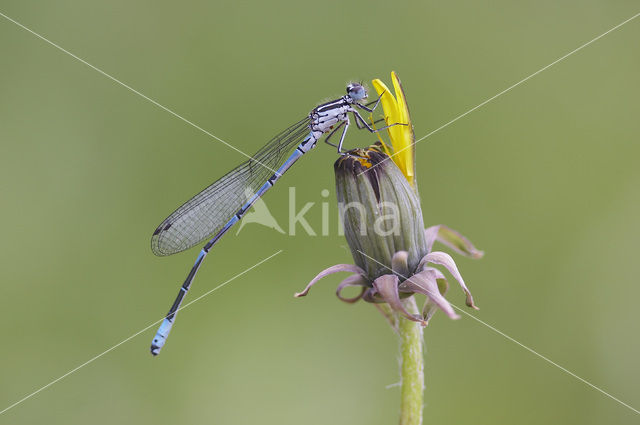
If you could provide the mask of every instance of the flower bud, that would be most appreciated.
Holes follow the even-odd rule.
[[[336,190],[341,220],[346,238],[356,265],[365,271],[367,280],[372,281],[381,276],[387,274],[392,267],[392,258],[397,251],[407,251],[408,275],[412,275],[427,252],[427,246],[419,197],[395,163],[383,152],[379,143],[366,148],[354,150],[340,157],[335,163]]]
[[[481,258],[483,253],[475,248],[471,242],[459,233],[443,225],[437,225],[424,229],[422,213],[415,177],[415,140],[404,92],[396,74],[392,73],[395,97],[381,80],[373,81],[383,108],[391,145],[377,143],[366,148],[349,151],[334,163],[338,203],[345,236],[356,265],[338,264],[324,270],[308,283],[305,289],[294,296],[299,297],[306,296],[313,285],[330,274],[344,272],[352,273],[339,284],[336,293],[343,302],[352,303],[360,299],[374,303],[386,303],[390,310],[425,326],[437,309],[442,310],[449,318],[459,318],[451,304],[444,298],[448,285],[445,275],[433,265],[444,267],[459,284],[466,296],[466,306],[477,308],[453,258],[444,252],[432,251],[433,243],[438,242],[460,254],[474,258]],[[421,315],[406,306],[415,305],[410,297],[415,293],[427,296]],[[348,287],[359,287],[361,292],[355,297],[344,297],[341,291]]]

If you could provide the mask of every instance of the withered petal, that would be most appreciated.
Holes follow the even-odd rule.
[[[375,288],[371,287],[366,289],[362,297],[363,300],[367,302],[377,304],[386,302],[379,294]]]
[[[336,294],[339,299],[345,302],[350,303],[354,303],[360,299],[364,294],[367,289],[368,285],[367,281],[360,275],[352,275],[343,280],[339,285],[336,290]],[[355,286],[361,286],[362,288],[360,294],[355,297],[349,298],[344,297],[340,294],[342,290],[347,287],[352,287]]]
[[[455,262],[449,254],[439,251],[435,251],[426,255],[421,261],[419,265],[419,268],[429,263],[443,265],[452,275],[456,279],[466,295],[466,305],[475,309],[478,310],[474,303],[473,298],[462,277],[458,270]]]
[[[483,258],[484,252],[477,249],[475,247],[468,239],[458,232],[444,225],[436,225],[425,229],[425,237],[427,244],[427,252],[431,252],[434,241],[438,241],[458,253],[475,259]]]
[[[453,308],[447,300],[442,295],[436,279],[436,273],[432,270],[428,270],[417,273],[401,283],[399,289],[403,291],[419,293],[426,295],[428,299],[423,310],[423,315],[426,309],[429,316],[424,318],[426,322],[433,313],[429,307],[429,301],[433,302],[436,306],[446,313],[451,319],[458,319],[460,316],[456,314]]]
[[[446,294],[449,288],[449,285],[447,280],[443,273],[439,270],[435,268],[431,267],[426,267],[422,270],[427,271],[433,271],[434,274],[438,285],[439,291],[443,296]]]
[[[398,285],[399,280],[397,276],[389,274],[378,277],[373,283],[373,288],[389,305],[394,310],[402,314],[410,320],[421,323],[425,325],[424,321],[421,316],[411,314],[407,312],[399,296]]]
[[[426,271],[433,272],[435,276],[436,279],[446,279],[445,275],[438,269],[434,267],[424,266],[422,266],[422,270],[419,271]]]
[[[423,271],[431,271],[434,273],[440,294],[444,296],[447,292],[449,288],[448,282],[443,273],[439,270],[435,268],[429,267],[425,267]],[[437,311],[438,307],[428,296],[422,310],[423,316],[427,322],[428,322],[435,312]]]
[[[438,232],[441,226],[442,225],[437,225],[429,227],[424,231],[427,249],[427,253],[431,252],[433,245],[437,238]]]
[[[306,296],[313,285],[320,280],[325,277],[331,274],[341,272],[350,272],[359,275],[363,275],[366,273],[359,267],[354,265],[346,264],[339,264],[330,267],[322,271],[311,280],[308,284],[303,291],[294,294],[295,297],[299,297]]]

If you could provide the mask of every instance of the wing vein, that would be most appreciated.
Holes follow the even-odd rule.
[[[305,117],[278,134],[246,161],[227,173],[193,197],[177,209],[156,228],[151,240],[151,246],[154,254],[161,256],[170,255],[190,248],[220,231],[223,227],[254,193],[265,183],[272,173],[271,169],[279,168],[298,144],[309,134],[309,118]]]

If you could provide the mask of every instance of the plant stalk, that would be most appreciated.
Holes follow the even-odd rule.
[[[409,320],[398,313],[397,318],[397,329],[400,337],[401,371],[401,386],[400,425],[421,425],[422,421],[424,382],[423,351],[423,328],[419,323]],[[417,314],[418,310],[414,297],[409,297],[404,301],[406,310],[410,313]]]

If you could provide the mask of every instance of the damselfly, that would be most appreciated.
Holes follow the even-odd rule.
[[[353,115],[358,128],[376,132],[397,124],[396,123],[373,130],[361,116],[357,109],[372,113],[381,100],[364,105],[359,103],[367,98],[367,92],[360,83],[352,83],[347,86],[347,94],[335,100],[318,106],[305,118],[299,121],[277,135],[248,160],[229,172],[181,206],[158,226],[151,239],[152,251],[159,256],[165,256],[186,250],[212,236],[202,249],[182,286],[171,308],[159,328],[151,344],[151,354],[157,355],[165,343],[183,299],[208,252],[232,226],[238,222],[252,205],[303,155],[316,146],[317,141],[328,132],[325,142],[337,148],[339,154],[343,154],[342,147],[346,133],[350,125],[349,112]],[[342,127],[342,132],[338,145],[328,141]]]

